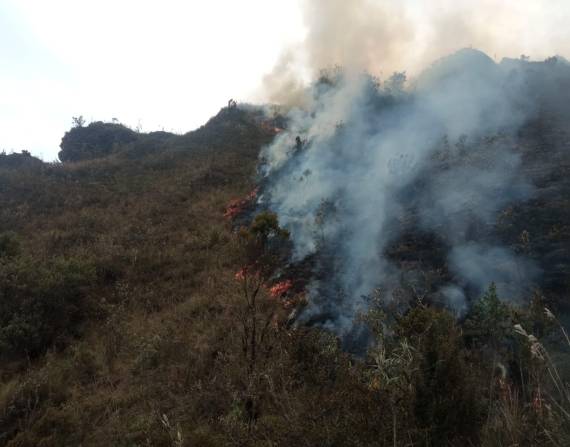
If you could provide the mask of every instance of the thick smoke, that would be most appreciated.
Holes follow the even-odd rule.
[[[516,133],[537,111],[535,88],[538,83],[553,105],[558,94],[548,91],[548,76],[557,76],[552,64],[532,65],[523,59],[497,61],[505,56],[528,55],[536,59],[567,52],[570,30],[567,26],[570,10],[563,0],[552,0],[546,8],[540,0],[505,2],[498,0],[436,0],[424,3],[417,0],[301,0],[307,32],[304,41],[288,49],[274,71],[265,77],[266,98],[288,106],[289,125],[263,153],[261,172],[263,179],[262,204],[278,213],[281,223],[289,229],[294,243],[294,261],[306,260],[314,266],[314,278],[308,287],[309,303],[299,320],[328,327],[342,334],[353,330],[356,316],[368,307],[371,295],[379,291],[385,300],[393,299],[403,281],[419,287],[422,274],[417,267],[409,269],[395,262],[389,251],[409,236],[421,233],[437,237],[447,276],[427,289],[431,297],[446,304],[460,316],[468,310],[469,302],[481,295],[491,282],[495,282],[503,299],[522,300],[540,272],[530,260],[501,243],[493,230],[498,214],[510,204],[533,197],[533,184],[522,176]],[[322,76],[322,67],[342,67]],[[321,79],[309,88],[302,80]],[[405,70],[413,79],[405,85]]]
[[[282,104],[299,104],[303,97],[303,79],[316,75],[321,68],[339,65],[349,70],[365,70],[384,79],[395,71],[407,70],[414,77],[432,62],[462,48],[474,47],[499,60],[506,56],[528,55],[539,61],[553,54],[566,55],[570,49],[570,11],[565,0],[524,0],[514,1],[492,0],[350,0],[300,0],[307,34],[302,42],[287,49],[273,71],[264,80],[265,99]]]
[[[291,110],[289,127],[264,152],[261,172],[264,179],[262,202],[279,215],[280,223],[290,230],[295,249],[294,260],[316,256],[315,278],[309,287],[309,303],[300,320],[322,325],[343,334],[350,332],[358,314],[366,309],[373,290],[382,289],[384,300],[391,300],[403,275],[401,267],[390,261],[385,251],[407,230],[412,229],[440,235],[447,250],[446,261],[453,280],[440,286],[438,294],[460,316],[468,307],[467,296],[479,296],[493,280],[506,299],[519,299],[539,272],[533,263],[500,244],[488,228],[494,224],[498,212],[512,202],[532,198],[533,188],[520,174],[521,161],[515,149],[517,129],[535,112],[523,75],[517,75],[504,64],[498,64],[480,51],[466,49],[440,61],[419,76],[413,89],[405,90],[402,76],[395,76],[381,86],[373,77],[351,71],[331,71],[311,88],[305,107]]]

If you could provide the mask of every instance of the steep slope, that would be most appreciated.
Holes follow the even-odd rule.
[[[235,272],[240,266],[230,230],[223,215],[227,202],[249,191],[259,150],[272,137],[257,124],[257,117],[242,111],[225,109],[202,128],[159,145],[150,143],[153,135],[141,137],[134,145],[121,147],[110,157],[69,164],[43,164],[0,170],[0,231],[18,247],[17,253],[0,257],[2,292],[0,391],[0,445],[132,445],[149,437],[156,442],[167,436],[159,420],[163,413],[169,413],[183,387],[195,385],[192,378],[205,374],[217,351],[233,344],[223,322],[230,316]],[[154,435],[144,432],[156,428]],[[38,333],[37,343],[31,334]]]
[[[314,279],[308,283],[309,304],[303,313],[308,321],[332,329],[342,336],[350,335],[359,313],[367,312],[371,294],[381,291],[387,303],[399,294],[403,283],[409,283],[428,301],[446,306],[461,317],[493,281],[504,300],[520,303],[530,299],[534,289],[543,289],[551,303],[567,306],[565,296],[568,267],[565,248],[570,242],[568,231],[553,226],[564,221],[568,211],[564,198],[570,191],[565,180],[570,159],[568,130],[570,67],[554,59],[532,64],[526,61],[496,63],[480,51],[465,49],[440,60],[422,74],[411,89],[396,88],[388,82],[383,85],[372,77],[336,71],[311,89],[312,101],[307,112],[291,114],[290,128],[264,150],[261,197],[263,206],[277,213],[293,238],[294,260],[314,263]]]
[[[441,141],[417,177],[398,193],[406,205],[396,209],[383,255],[400,269],[392,278],[396,299],[387,306],[381,293],[364,296],[368,311],[357,315],[353,347],[325,327],[329,316],[319,312],[310,319],[299,319],[312,300],[310,285],[316,278],[324,288],[345,298],[335,285],[340,272],[334,264],[343,254],[336,244],[328,244],[327,223],[335,224],[335,210],[321,189],[317,195],[317,252],[302,259],[291,257],[295,226],[278,227],[296,217],[293,201],[307,198],[306,178],[325,171],[295,171],[297,158],[306,156],[315,134],[304,140],[303,129],[280,117],[270,122],[256,109],[224,108],[202,128],[184,135],[131,133],[128,141],[118,142],[110,135],[102,151],[76,140],[86,159],[58,164],[28,163],[21,155],[0,166],[0,446],[85,446],[404,445],[566,445],[570,440],[570,399],[567,391],[570,351],[557,315],[562,306],[545,310],[552,303],[563,304],[568,283],[568,196],[569,139],[563,105],[548,98],[545,106],[515,134]],[[441,285],[459,281],[446,258],[454,233],[445,225],[457,215],[451,212],[427,229],[418,210],[430,198],[426,191],[450,180],[459,194],[474,176],[449,179],[449,172],[503,173],[510,165],[497,162],[496,152],[506,148],[517,156],[519,175],[532,182],[533,194],[495,206],[458,209],[466,217],[465,238],[478,242],[497,241],[541,265],[541,290],[533,294],[530,304],[502,302],[504,289],[485,284],[484,290],[469,290],[470,305],[459,318],[448,311],[450,297],[441,297]],[[374,96],[359,119],[319,127],[332,135],[325,149],[333,148],[333,186],[338,186],[349,167],[340,143],[351,129],[375,125],[376,113],[408,99],[404,91]],[[275,215],[265,212],[271,179],[262,178],[268,148],[278,143],[291,160],[279,174],[292,185],[283,194],[304,190]],[[522,182],[513,174],[497,188],[477,184],[485,194],[473,196],[482,203]],[[479,53],[461,53],[475,65],[474,70],[493,77],[496,67]],[[391,174],[402,175],[415,164],[399,155],[387,165]],[[445,88],[456,67],[430,78],[431,89]],[[564,83],[566,77],[541,65],[536,67]],[[372,218],[359,221],[358,231],[366,235]],[[501,270],[501,264],[482,263],[491,273]],[[375,248],[370,237],[357,249]],[[544,98],[555,93],[551,86],[543,86]],[[375,82],[365,84],[365,92],[376,92]],[[433,200],[428,210],[441,210]],[[360,146],[351,144],[350,155]]]

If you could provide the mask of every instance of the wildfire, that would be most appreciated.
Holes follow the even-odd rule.
[[[271,287],[269,290],[270,295],[275,298],[284,296],[293,286],[292,282],[290,280],[287,280],[280,282]]]
[[[239,271],[235,273],[234,278],[237,281],[243,281],[247,279],[245,278],[253,278],[251,277],[258,278],[259,276],[259,272],[255,267],[255,265],[251,265],[243,267],[239,270]]]
[[[285,130],[281,128],[276,126],[270,121],[263,121],[261,124],[261,128],[265,131],[272,134],[276,135]]]
[[[246,277],[247,273],[247,268],[244,267],[237,272],[236,273],[234,277],[236,281],[244,281]]]
[[[292,289],[293,285],[292,280],[286,280],[277,283],[270,287],[267,285],[263,285],[268,291],[271,296],[275,298],[282,297],[288,293]],[[246,266],[247,267],[242,267],[239,271],[235,273],[234,277],[236,281],[243,281],[249,276],[257,276],[260,274],[256,270]]]
[[[239,215],[249,206],[256,200],[257,196],[258,189],[256,188],[245,197],[231,200],[227,206],[224,215],[226,219],[232,220]]]
[[[270,297],[281,300],[278,301],[284,309],[292,309],[306,302],[306,297],[304,293],[298,294],[291,293],[293,288],[293,282],[290,280],[283,280],[271,286],[265,282],[260,285],[266,290]],[[260,279],[260,272],[256,269],[254,265],[249,265],[241,268],[234,276],[235,280],[242,283],[252,277]]]

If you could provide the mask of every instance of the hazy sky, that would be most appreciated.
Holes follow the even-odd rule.
[[[71,116],[83,115],[88,121],[117,119],[132,127],[141,126],[143,131],[161,130],[185,132],[201,125],[232,97],[239,101],[260,99],[261,88],[265,87],[266,97],[286,101],[296,80],[327,65],[354,65],[385,77],[395,70],[405,70],[413,74],[436,58],[466,46],[478,48],[497,58],[527,54],[536,59],[556,54],[570,55],[570,0],[144,0],[0,0],[0,150],[27,150],[49,161],[56,158],[61,138],[71,124]]]
[[[270,71],[284,47],[304,34],[297,0],[209,0],[205,1],[143,0],[0,0],[0,149],[19,151],[25,148],[49,161],[56,158],[61,138],[71,124],[71,116],[84,115],[87,120],[110,120],[115,117],[134,128],[140,123],[144,131],[161,129],[184,132],[201,125],[231,98],[241,100],[254,97],[264,73]]]

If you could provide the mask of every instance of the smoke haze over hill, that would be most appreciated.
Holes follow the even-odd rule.
[[[546,9],[545,3],[537,0],[512,1],[490,0],[468,0],[459,2],[451,0],[437,0],[426,2],[415,0],[392,1],[382,0],[359,0],[348,2],[340,0],[305,0],[301,2],[306,35],[302,42],[285,50],[280,61],[271,73],[265,77],[265,92],[269,100],[281,103],[299,100],[299,93],[293,94],[291,87],[300,85],[302,80],[316,75],[320,69],[338,65],[350,70],[366,70],[385,79],[395,71],[406,71],[412,75],[416,75],[434,61],[462,48],[472,47],[480,49],[494,58],[517,57],[524,54],[536,59],[542,59],[556,54],[567,55],[570,50],[568,24],[570,13],[564,0],[550,1]]]
[[[384,300],[390,301],[405,275],[416,290],[424,290],[441,299],[460,316],[467,310],[469,298],[476,299],[492,281],[496,283],[503,298],[516,301],[524,300],[539,277],[540,267],[499,240],[492,229],[500,212],[513,203],[523,203],[534,196],[534,186],[521,170],[522,156],[518,147],[518,132],[542,107],[553,108],[552,97],[548,94],[553,78],[570,80],[569,66],[561,59],[534,65],[525,61],[507,61],[499,65],[479,50],[465,49],[439,61],[420,74],[413,89],[405,90],[403,77],[394,77],[379,85],[373,77],[352,71],[331,71],[307,91],[305,108],[290,111],[290,126],[264,153],[262,171],[266,184],[263,202],[278,214],[282,223],[292,232],[296,261],[317,255],[317,270],[326,271],[324,281],[318,277],[309,285],[310,304],[301,319],[318,323],[342,333],[350,331],[357,315],[366,310],[372,293],[380,289]],[[418,279],[423,273],[419,267],[407,272],[389,259],[385,252],[407,231],[434,234],[443,241],[446,260],[442,267],[449,272],[434,290]]]

